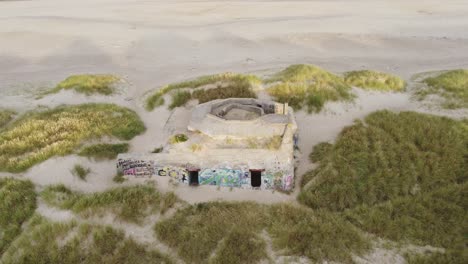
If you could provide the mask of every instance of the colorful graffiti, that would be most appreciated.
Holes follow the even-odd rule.
[[[216,185],[230,187],[239,187],[243,184],[250,183],[249,177],[249,173],[239,169],[218,168],[216,169],[204,169],[199,172],[199,181],[200,185],[206,184],[209,185]]]
[[[124,175],[143,176],[150,176],[154,175],[154,164],[152,161],[142,160],[127,160],[119,159],[117,163],[117,167]]]

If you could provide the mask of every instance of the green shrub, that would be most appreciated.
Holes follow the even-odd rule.
[[[121,143],[117,144],[96,144],[84,147],[78,154],[82,156],[90,157],[98,159],[115,159],[119,153],[123,153],[127,152],[129,148],[129,144],[127,143]]]
[[[342,78],[313,65],[304,65],[292,65],[276,74],[266,82],[270,83],[274,83],[268,90],[270,95],[274,97],[276,101],[283,103],[287,103],[295,109],[300,109],[306,106],[309,113],[314,112],[319,112],[327,101],[351,100],[354,97],[351,92],[351,87],[346,84]]]
[[[0,256],[6,251],[10,244],[21,232],[23,223],[27,221],[33,214],[36,208],[36,194],[34,190],[34,185],[29,181],[18,180],[11,178],[0,178]]]
[[[1,109],[0,107],[0,128],[2,127],[11,121],[16,113],[13,111],[5,109]]]
[[[191,93],[187,91],[176,91],[176,92],[172,94],[172,101],[170,105],[169,104],[169,109],[171,109],[171,110],[177,107],[179,107],[185,105],[191,98]]]
[[[201,87],[207,85],[212,84],[225,83],[229,84],[232,83],[236,84],[243,83],[248,83],[250,88],[251,86],[261,83],[261,80],[257,77],[253,75],[246,75],[230,73],[221,73],[223,74],[218,74],[199,77],[193,80],[176,83],[165,86],[161,88],[156,92],[150,96],[148,98],[146,102],[146,109],[150,111],[159,106],[163,105],[164,101],[163,96],[168,93],[175,90],[189,88],[193,89]],[[180,96],[180,97],[188,101],[187,96],[188,95]],[[181,99],[180,105],[186,104]],[[176,99],[180,100],[179,98]]]
[[[1,258],[0,262],[5,264],[16,263],[32,264],[41,263],[59,264],[76,263],[101,263],[105,264],[122,263],[174,263],[169,257],[155,250],[149,250],[146,246],[139,244],[132,239],[127,237],[123,231],[117,230],[109,226],[103,226],[87,224],[78,224],[77,222],[57,223],[51,222],[39,216],[35,216],[28,227],[19,237],[5,253]]]
[[[386,73],[368,70],[362,70],[360,71],[355,71],[347,72],[344,78],[345,82],[349,85],[371,90],[392,91],[402,91],[405,89],[406,85],[405,81],[399,77]]]
[[[189,139],[188,138],[185,134],[177,134],[173,136],[169,139],[170,144],[175,144],[185,142]]]
[[[352,126],[345,128],[340,134],[330,153],[320,161],[319,167],[304,177],[309,180],[316,178],[315,183],[302,190],[298,198],[303,203],[312,208],[325,208],[339,211],[361,205],[373,205],[400,197],[414,194],[419,191],[426,192],[460,181],[466,177],[467,165],[465,158],[467,154],[467,122],[411,112],[402,112],[398,114],[387,111],[380,111],[371,114],[365,118],[365,123],[359,122]]]
[[[120,78],[112,75],[104,74],[83,74],[81,75],[73,75],[67,78],[63,81],[59,83],[56,87],[46,93],[54,93],[58,92],[63,89],[67,90],[72,89],[80,93],[85,93],[83,94],[89,95],[97,93],[107,95],[113,94],[114,90],[113,85],[120,80]]]
[[[127,140],[143,132],[145,128],[143,123],[134,111],[111,104],[85,104],[74,106],[64,106],[49,110],[38,112],[32,112],[24,115],[10,124],[6,130],[0,131],[0,171],[21,172],[40,162],[57,155],[62,156],[72,153],[84,141],[107,135]]]
[[[417,92],[421,99],[424,99],[427,95],[432,94],[437,94],[445,99],[443,106],[447,108],[468,108],[468,69],[461,69],[457,70],[448,71],[437,76],[424,79],[423,82],[428,85],[427,89],[422,89]]]
[[[170,208],[175,204],[173,194],[168,194],[169,198],[165,197],[166,195],[161,194],[153,187],[145,185],[139,185],[130,187],[119,187],[103,192],[88,194],[84,194],[71,191],[62,186],[49,186],[40,194],[48,204],[64,209],[68,209],[86,216],[96,214],[103,212],[111,212],[124,221],[139,223],[146,216],[152,213],[163,210],[165,211]]]
[[[78,164],[76,164],[71,171],[73,175],[77,176],[78,177],[82,180],[86,181],[86,178],[91,171],[89,168],[85,168],[82,166]]]

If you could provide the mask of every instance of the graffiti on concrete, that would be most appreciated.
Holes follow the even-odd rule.
[[[134,160],[126,159],[128,160],[119,159],[117,164],[117,168],[125,175],[142,176],[150,176],[154,175],[154,165],[153,161],[143,160]]]
[[[238,169],[220,168],[215,169],[205,169],[200,171],[199,176],[199,180],[200,184],[215,185],[230,187],[239,187],[245,182],[246,182],[249,177],[248,172]]]
[[[172,166],[165,166],[163,167],[157,167],[156,166],[155,171],[158,176],[168,176],[182,183],[188,183],[188,173],[186,169],[180,167]]]

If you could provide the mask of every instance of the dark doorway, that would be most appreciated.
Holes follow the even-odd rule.
[[[189,185],[193,185],[195,186],[199,185],[199,171],[189,171]]]
[[[260,187],[261,185],[261,170],[250,170],[251,178],[251,186],[254,187]]]

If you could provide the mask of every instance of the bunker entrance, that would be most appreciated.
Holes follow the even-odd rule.
[[[199,172],[198,170],[196,171],[189,171],[189,185],[191,185],[195,186],[199,185]]]
[[[251,178],[251,186],[254,187],[260,187],[261,185],[261,170],[250,170]]]

